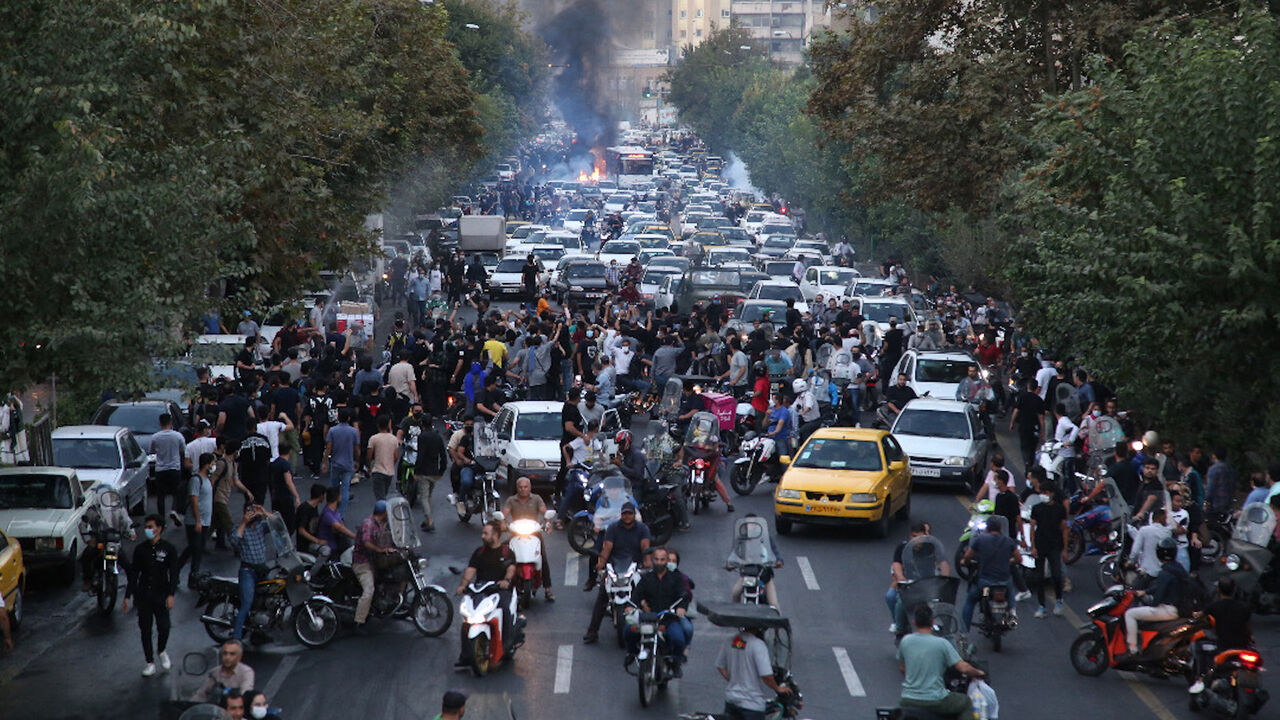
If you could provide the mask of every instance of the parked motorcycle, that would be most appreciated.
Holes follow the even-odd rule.
[[[1124,614],[1132,605],[1136,596],[1133,590],[1117,586],[1108,590],[1104,598],[1089,608],[1090,622],[1071,645],[1069,655],[1072,667],[1083,676],[1099,676],[1111,667],[1121,671],[1141,672],[1159,678],[1188,674],[1191,670],[1191,643],[1204,637],[1208,621],[1203,618],[1192,620],[1180,618],[1164,621],[1139,622],[1139,652],[1131,656],[1127,654]]]
[[[511,535],[508,545],[513,554],[516,566],[514,585],[519,609],[526,609],[539,588],[543,587],[542,568],[542,545],[540,533],[548,531],[546,527],[556,517],[555,510],[547,510],[545,516],[545,524],[540,524],[535,520],[527,518],[512,521],[508,525]]]
[[[98,484],[91,488],[86,504],[90,507],[82,518],[81,536],[87,547],[96,548],[98,558],[91,565],[85,564],[88,574],[84,579],[91,593],[95,595],[97,608],[100,614],[107,617],[113,610],[117,600],[120,582],[120,560],[123,539],[127,537],[132,539],[135,535],[122,499],[117,490],[110,486]]]
[[[515,594],[510,595],[509,602],[503,603],[503,595],[495,582],[471,583],[460,603],[459,612],[463,619],[461,630],[462,663],[471,667],[475,676],[481,676],[513,660],[516,650],[523,645],[525,636],[524,629],[525,619],[517,615]]]
[[[273,513],[260,522],[267,523],[269,537],[277,555],[263,578],[257,581],[253,601],[244,628],[255,643],[265,643],[275,631],[287,626],[291,618],[298,615],[305,617],[305,622],[295,621],[292,626],[299,641],[310,647],[320,647],[330,642],[337,633],[339,621],[336,611],[331,605],[315,598],[309,582],[310,574],[293,546],[292,536],[279,513]],[[199,594],[198,604],[205,606],[200,619],[207,633],[215,642],[222,643],[232,638],[240,603],[238,578],[217,577],[202,571],[192,583]]]
[[[420,540],[413,526],[411,509],[407,499],[399,495],[387,497],[389,527],[394,547],[385,565],[375,567],[375,588],[370,611],[373,617],[411,620],[420,632],[427,637],[441,636],[453,622],[453,603],[444,589],[427,581],[426,571],[429,561],[416,555]],[[327,546],[322,549],[317,568],[311,575],[311,584],[316,593],[312,600],[331,608],[338,617],[345,621],[353,621],[362,589],[352,567],[352,550],[348,549],[340,559],[331,559]],[[321,628],[315,625],[311,616],[305,613],[294,615],[295,630],[300,640],[309,645]]]
[[[1197,712],[1207,710],[1217,717],[1237,719],[1256,714],[1270,697],[1268,691],[1260,687],[1259,675],[1263,669],[1262,658],[1257,651],[1250,649],[1232,649],[1218,653],[1216,643],[1206,641],[1199,644],[1199,650],[1204,656],[1213,658],[1213,666],[1204,679],[1205,690],[1189,696],[1190,709]]]
[[[761,480],[766,468],[771,468],[777,464],[776,442],[767,436],[760,436],[748,430],[741,446],[742,455],[735,459],[733,471],[730,478],[730,483],[735,493],[741,496],[750,495]]]

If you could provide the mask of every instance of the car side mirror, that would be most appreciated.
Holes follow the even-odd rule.
[[[790,465],[792,461],[792,457],[789,455],[781,455],[779,458],[779,462],[783,465]]]
[[[126,468],[130,469],[134,469],[141,468],[143,464],[141,457],[137,457],[127,462]]]

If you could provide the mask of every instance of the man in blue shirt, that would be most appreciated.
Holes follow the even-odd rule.
[[[263,520],[270,515],[261,505],[249,505],[246,509],[241,521],[231,536],[231,544],[240,556],[240,566],[238,576],[238,584],[240,595],[240,602],[232,636],[237,640],[242,640],[245,622],[251,610],[257,581],[265,576],[267,568],[267,540],[268,526]]]
[[[784,404],[781,394],[775,393],[772,397],[772,404],[768,421],[768,436],[775,441],[777,451],[774,457],[789,452],[790,446],[790,438],[793,430],[791,413],[788,407]]]
[[[359,433],[351,424],[351,411],[343,408],[339,415],[339,424],[330,429],[327,440],[323,469],[328,466],[330,483],[330,487],[339,487],[341,491],[341,499],[339,510],[344,515],[350,500],[350,483],[355,467],[354,460],[359,452]]]

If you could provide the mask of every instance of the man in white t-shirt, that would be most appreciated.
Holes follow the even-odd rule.
[[[1051,380],[1057,376],[1057,371],[1052,365],[1047,363],[1035,373],[1035,380],[1041,400],[1047,400],[1047,396],[1048,390]]]
[[[211,425],[208,420],[202,418],[198,420],[195,432],[195,436],[186,446],[184,465],[193,471],[199,469],[193,466],[204,453],[215,453],[216,447],[216,439],[211,436]]]
[[[281,412],[276,420],[263,420],[259,422],[257,428],[258,432],[266,437],[269,444],[271,461],[279,457],[279,441],[281,433],[286,430],[291,430],[294,426],[287,414]]]

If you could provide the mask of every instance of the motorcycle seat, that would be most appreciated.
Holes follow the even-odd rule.
[[[1181,618],[1172,620],[1152,621],[1139,621],[1138,626],[1139,630],[1143,631],[1166,632],[1171,631],[1183,625],[1186,621]]]

